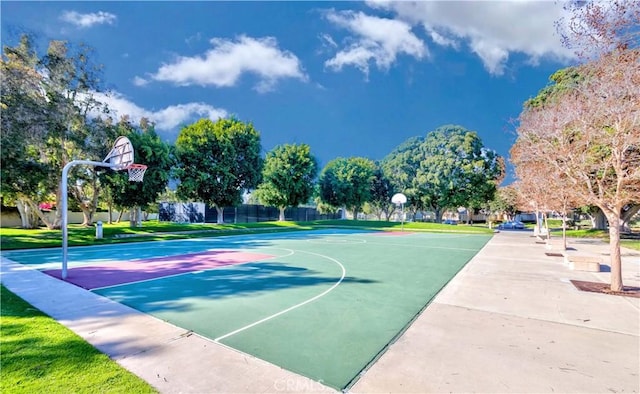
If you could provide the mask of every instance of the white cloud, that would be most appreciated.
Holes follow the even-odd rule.
[[[332,48],[336,48],[339,46],[329,34],[321,34],[319,37],[321,41],[322,41],[324,46],[327,46]]]
[[[72,24],[80,28],[87,28],[91,27],[95,25],[104,24],[113,24],[117,18],[114,14],[102,11],[100,11],[93,13],[82,14],[76,11],[64,11],[60,17],[62,21]]]
[[[303,71],[300,61],[293,53],[279,49],[276,39],[272,37],[256,38],[241,36],[234,41],[220,38],[215,38],[210,41],[214,47],[201,56],[185,57],[178,57],[171,63],[163,64],[152,77],[154,80],[174,83],[181,86],[197,85],[206,86],[227,87],[234,86],[245,72],[256,75],[260,80],[254,88],[260,92],[271,91],[280,79],[291,78],[307,81],[308,77]]]
[[[204,103],[191,103],[174,105],[155,111],[142,108],[129,100],[121,94],[115,92],[108,95],[101,93],[94,93],[94,98],[99,101],[108,105],[113,118],[117,120],[124,115],[128,115],[132,121],[137,122],[144,117],[154,122],[157,130],[170,131],[187,123],[202,118],[208,118],[215,121],[228,115],[227,111]]]
[[[140,87],[145,86],[149,84],[149,82],[148,80],[138,76],[135,76],[132,81],[133,84]]]
[[[194,43],[200,41],[202,38],[202,34],[199,32],[197,32],[197,33],[185,39],[185,43],[190,46]]]
[[[458,49],[459,47],[459,42],[454,39],[448,38],[441,34],[436,31],[436,30],[425,27],[431,38],[436,44],[443,46],[450,46],[454,48],[454,49]]]
[[[347,39],[350,43],[333,57],[325,62],[326,66],[335,70],[339,70],[346,66],[353,66],[368,74],[370,61],[374,62],[379,69],[387,71],[394,62],[399,54],[405,54],[420,59],[428,54],[426,46],[411,30],[411,25],[402,21],[371,16],[360,12],[345,11],[339,12],[332,10],[327,12],[326,17],[330,22],[349,31],[355,36]]]
[[[511,53],[522,53],[529,57],[529,62],[535,64],[541,57],[548,57],[562,61],[568,61],[572,56],[571,52],[562,46],[553,24],[566,14],[559,2],[543,1],[523,1],[429,1],[419,2],[371,1],[367,3],[372,7],[393,11],[402,20],[413,25],[421,25],[437,45],[450,45],[457,49],[460,41],[465,42],[473,52],[479,56],[490,73],[498,75],[502,74]]]

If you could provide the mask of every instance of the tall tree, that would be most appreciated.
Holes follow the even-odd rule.
[[[128,137],[134,148],[134,160],[136,164],[143,164],[148,166],[142,182],[130,182],[127,170],[117,171],[108,171],[104,173],[102,180],[108,190],[114,204],[122,208],[131,208],[131,226],[136,225],[140,219],[137,208],[147,209],[149,205],[155,203],[160,195],[166,191],[173,162],[173,158],[170,145],[162,141],[155,131],[155,127],[144,119],[140,123],[140,127],[134,127],[126,116],[119,123],[117,128],[118,134]]]
[[[381,161],[380,165],[386,177],[390,182],[393,189],[394,193],[401,192],[406,195],[407,199],[405,206],[414,217],[417,212],[425,209],[422,192],[415,180],[421,161],[424,157],[421,147],[425,138],[416,136],[408,139],[402,143],[391,152]]]
[[[301,204],[308,202],[314,192],[314,181],[318,172],[316,159],[311,153],[309,145],[303,144],[284,144],[276,147],[266,155],[262,176],[262,182],[258,187],[255,193],[263,204],[279,208],[279,221],[285,221],[285,207],[296,207]]]
[[[611,289],[619,292],[622,288],[619,228],[621,213],[625,206],[640,201],[640,90],[640,49],[613,52],[580,67],[580,73],[586,79],[574,88],[565,92],[559,92],[555,98],[541,107],[525,108],[520,117],[517,143],[537,150],[537,155],[555,170],[547,174],[562,174],[575,199],[583,201],[586,205],[596,205],[603,211],[609,222],[611,258]],[[515,165],[527,165],[527,161],[521,161],[516,157]],[[551,185],[559,179],[547,179]],[[539,173],[539,177],[545,177],[545,173]]]
[[[320,193],[320,197],[322,201],[335,207],[344,207],[352,211],[355,220],[365,202],[369,201],[371,194],[371,187],[376,167],[375,163],[369,159],[361,157],[352,157],[350,158],[338,158],[331,161],[325,166],[321,173],[319,181]]]
[[[75,47],[64,41],[50,41],[46,54],[40,58],[26,35],[16,47],[5,47],[3,55],[3,78],[2,101],[4,142],[25,144],[16,150],[21,158],[33,163],[37,154],[38,169],[30,172],[6,174],[27,178],[40,178],[20,181],[27,188],[16,194],[18,206],[29,206],[50,228],[59,227],[62,212],[57,211],[56,221],[49,222],[39,210],[36,199],[55,193],[58,204],[60,198],[61,176],[62,169],[66,163],[74,159],[97,159],[86,150],[91,128],[87,126],[90,111],[95,110],[101,106],[92,96],[101,90],[100,75],[101,67],[92,62],[92,50],[85,46]],[[14,167],[19,161],[15,155],[11,160],[7,156],[4,161]],[[85,175],[82,171],[74,171],[72,177]],[[3,182],[3,188],[9,190],[10,182]],[[74,184],[77,178],[71,178],[69,183]],[[43,182],[41,177],[43,170],[46,174]],[[18,180],[14,177],[7,179],[13,182]],[[28,138],[18,138],[23,134]]]
[[[102,91],[101,80],[102,66],[93,62],[94,56],[93,49],[83,44],[75,46],[65,41],[52,40],[49,44],[46,55],[42,57],[40,64],[46,76],[43,90],[47,97],[47,138],[45,148],[47,163],[53,170],[52,179],[56,182],[57,207],[61,196],[61,169],[69,162],[76,159],[102,160],[102,157],[96,156],[96,152],[86,145],[93,139],[90,139],[92,128],[88,126],[91,111],[103,110],[105,106],[94,98],[94,93]],[[83,168],[79,167],[70,172],[69,184],[73,184],[77,181],[86,185],[86,178],[95,179],[95,174],[85,172]],[[85,199],[82,193],[71,193],[81,205]],[[56,222],[52,226],[59,227],[63,212],[57,210]]]
[[[15,203],[20,213],[23,228],[32,228],[37,227],[39,216],[46,220],[37,205],[50,191],[49,168],[41,161],[42,150],[37,147],[45,138],[45,115],[39,109],[47,104],[40,88],[44,77],[37,71],[38,57],[28,36],[23,36],[16,47],[4,47],[1,65],[0,114],[1,174],[0,179],[1,191],[4,201],[11,201]]]
[[[611,291],[623,290],[619,227],[622,211],[630,204],[638,204],[640,199],[640,82],[640,51],[639,47],[640,3],[631,1],[617,1],[610,3],[589,1],[569,4],[571,15],[567,30],[561,30],[566,46],[576,49],[577,56],[585,63],[575,68],[581,79],[566,89],[551,90],[545,104],[538,106],[526,106],[521,114],[516,146],[536,148],[537,156],[553,169],[550,174],[560,174],[573,198],[587,205],[594,205],[600,208],[609,222],[611,269]],[[548,173],[540,173],[539,177],[546,178],[551,185],[559,181],[548,177]],[[526,166],[529,161],[520,159],[516,156],[516,166]]]
[[[497,186],[504,174],[504,160],[492,150],[485,148],[477,134],[460,126],[446,125],[428,133],[425,138],[412,138],[404,143],[384,159],[384,167],[388,173],[394,174],[391,180],[401,187],[412,205],[429,209],[435,213],[436,221],[440,221],[444,210],[461,206],[469,208],[478,208],[488,201],[492,200]]]
[[[175,172],[179,182],[177,193],[181,198],[202,201],[216,208],[218,214],[217,223],[223,223],[223,208],[227,206],[236,206],[241,203],[243,191],[255,188],[260,180],[262,165],[260,135],[253,125],[233,118],[214,121],[202,119],[182,129],[175,143],[177,164]]]
[[[518,193],[513,184],[508,186],[498,188],[494,198],[488,205],[488,210],[495,216],[499,216],[506,215],[509,220],[513,220],[518,210]],[[524,211],[529,211],[531,207],[527,207]]]
[[[379,221],[383,212],[386,220],[389,221],[391,215],[394,210],[394,205],[391,201],[391,199],[394,194],[394,190],[391,181],[386,176],[381,168],[377,166],[374,172],[371,188],[371,197],[369,203],[373,211],[377,216]]]
[[[493,151],[485,148],[477,134],[462,127],[461,126],[443,126],[428,134],[424,141],[422,149],[425,155],[416,174],[416,179],[423,192],[423,198],[427,206],[431,207],[436,214],[436,220],[440,221],[442,211],[447,208],[454,208],[459,206],[476,207],[480,201],[489,201],[493,198],[497,185],[504,173],[504,168],[501,158]]]

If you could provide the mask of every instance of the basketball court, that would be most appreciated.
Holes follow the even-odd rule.
[[[378,358],[447,283],[490,239],[490,235],[447,234],[359,231],[338,229],[325,229],[304,232],[231,236],[227,237],[69,248],[67,282],[166,321],[223,345],[254,356],[340,390],[350,387],[362,371]],[[4,257],[40,270],[56,278],[62,277],[60,249],[3,252]]]

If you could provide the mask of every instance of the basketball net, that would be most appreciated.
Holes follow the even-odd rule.
[[[147,166],[142,164],[137,164],[133,163],[126,167],[129,177],[129,181],[136,182],[142,182],[144,177],[144,175],[147,169]]]

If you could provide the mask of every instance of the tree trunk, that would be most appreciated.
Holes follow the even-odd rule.
[[[83,216],[83,221],[82,225],[85,226],[91,226],[93,223],[93,213],[91,209],[84,204],[81,204],[80,206]]]
[[[124,210],[120,208],[120,210],[118,212],[118,216],[116,222],[117,223],[119,223],[122,219],[122,215],[123,217]]]
[[[141,206],[137,206],[136,209],[136,227],[142,227],[142,211]]]
[[[217,224],[224,224],[223,209],[223,208],[216,206],[215,206],[217,213]]]
[[[129,219],[130,227],[142,227],[142,211],[140,206],[135,206],[130,209],[130,217]]]
[[[611,291],[622,291],[623,287],[621,263],[620,236],[619,226],[614,224],[619,223],[620,218],[617,210],[606,216],[610,224],[609,228],[610,246],[610,257],[611,279]]]
[[[21,223],[24,228],[30,229],[37,228],[39,224],[38,220],[42,221],[49,230],[54,229],[54,223],[49,220],[39,208],[37,204],[27,197],[20,197],[17,202],[17,207],[19,211],[21,218]]]
[[[562,217],[562,226],[563,246],[563,250],[567,250],[568,249],[567,236],[566,232],[567,228],[567,222],[568,218],[565,212]]]
[[[599,209],[593,216],[591,220],[594,229],[605,230],[607,227],[607,220],[608,220],[604,213]]]
[[[440,208],[436,208],[435,210],[434,208],[435,222],[437,223],[441,223],[442,221],[442,213]]]
[[[629,222],[640,210],[640,204],[635,204],[637,205],[632,205],[628,207],[626,211],[623,210],[622,214],[621,212],[620,226],[620,230],[624,232],[630,232]]]
[[[547,238],[547,244],[550,240],[550,229],[548,223],[548,216],[546,212],[544,214],[544,222],[546,230]]]
[[[22,228],[27,229],[33,229],[38,227],[38,216],[36,212],[32,208],[31,204],[26,200],[18,199],[16,203],[17,208],[20,216]]]
[[[283,222],[281,221],[285,221],[285,211],[286,207],[279,207],[279,217],[278,221]]]
[[[51,223],[52,228],[57,228],[55,229],[61,228],[62,218],[62,214],[63,214],[59,208],[62,206],[61,199],[62,201],[62,197],[61,193],[62,189],[62,180],[58,185],[58,187],[56,193],[56,206],[57,208],[55,217],[53,223]],[[65,215],[69,213],[65,212],[64,212]]]

